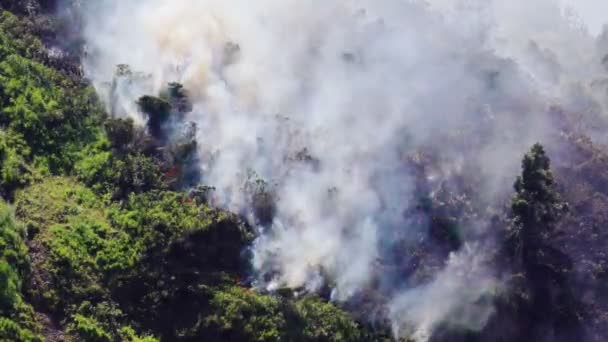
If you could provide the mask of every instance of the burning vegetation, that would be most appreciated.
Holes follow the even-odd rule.
[[[163,0],[95,2],[0,1],[0,194],[0,340],[15,341],[536,341],[608,341],[608,256],[605,252],[608,219],[607,74],[608,33],[593,35],[569,20],[553,0],[539,0],[533,9],[524,0],[492,1],[476,6],[454,6],[441,1],[371,1],[314,3],[275,1]]]

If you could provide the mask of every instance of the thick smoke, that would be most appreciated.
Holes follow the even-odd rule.
[[[251,251],[258,286],[271,290],[283,287],[313,291],[330,284],[335,300],[346,301],[367,288],[377,279],[391,283],[386,308],[397,335],[412,334],[422,339],[438,325],[449,320],[474,329],[482,327],[492,313],[491,304],[482,298],[501,287],[500,282],[484,261],[489,247],[478,239],[488,222],[482,217],[465,228],[465,246],[451,255],[444,266],[419,284],[406,279],[386,280],[378,269],[390,245],[414,246],[425,240],[416,218],[406,213],[417,204],[416,173],[407,161],[423,149],[437,149],[441,155],[424,177],[431,187],[443,184],[453,175],[471,171],[478,175],[477,196],[492,204],[509,192],[522,154],[532,143],[549,139],[554,128],[548,108],[558,102],[568,111],[600,116],[604,111],[606,84],[592,81],[604,74],[602,40],[594,38],[575,15],[566,15],[556,0],[445,1],[353,0],[348,1],[244,0],[110,0],[96,2],[84,8],[87,52],[84,62],[85,72],[106,99],[110,112],[144,121],[135,103],[139,95],[159,93],[168,82],[181,82],[188,90],[195,107],[187,119],[196,122],[202,182],[217,188],[218,206],[248,214],[261,233]],[[272,223],[256,221],[248,185],[253,173],[264,180],[276,203]],[[139,76],[110,86],[118,64],[127,64]]]
[[[488,270],[484,269],[487,265],[487,260],[484,260],[486,253],[477,246],[467,246],[458,254],[451,255],[445,266],[435,277],[434,281],[424,286],[410,289],[397,295],[390,305],[390,317],[392,321],[397,323],[393,325],[395,336],[411,336],[416,340],[425,340],[429,338],[435,325],[439,322],[446,322],[447,315],[450,313],[449,324],[477,331],[483,328],[493,311],[490,300],[492,294],[491,290],[498,288],[498,280],[492,277],[482,275],[493,274]],[[401,324],[404,321],[414,324],[414,330]]]

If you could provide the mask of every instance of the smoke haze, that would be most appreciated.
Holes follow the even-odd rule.
[[[454,175],[474,174],[478,182],[475,194],[495,206],[510,192],[523,153],[536,141],[546,142],[556,130],[549,109],[553,104],[590,117],[603,115],[606,102],[606,84],[594,82],[607,72],[601,62],[608,49],[606,36],[590,34],[584,24],[584,16],[569,16],[558,0],[466,1],[438,0],[424,1],[372,0],[330,1],[261,0],[106,0],[84,6],[87,53],[82,65],[114,115],[130,116],[142,125],[145,120],[135,103],[139,96],[159,93],[170,81],[183,83],[195,107],[186,119],[196,123],[201,182],[215,187],[220,207],[247,214],[260,233],[251,250],[257,286],[269,290],[286,287],[316,291],[330,284],[336,301],[349,301],[378,280],[387,286],[385,307],[396,336],[412,335],[424,341],[437,325],[447,320],[480,330],[494,310],[480,298],[502,287],[498,275],[483,262],[492,245],[479,238],[489,222],[483,215],[464,226],[465,245],[422,281],[397,279],[378,270],[390,248],[398,244],[414,248],[428,239],[419,219],[409,214],[419,199],[416,173],[408,161],[430,148],[441,152],[424,178],[432,189],[451,185]],[[263,225],[254,218],[250,193],[243,191],[252,172],[265,181],[277,200],[273,223]],[[139,75],[132,79],[120,78],[114,88],[110,87],[118,64],[127,64]]]

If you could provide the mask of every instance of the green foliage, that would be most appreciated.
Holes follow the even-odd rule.
[[[21,292],[24,278],[28,272],[27,251],[23,238],[23,230],[14,223],[11,210],[6,204],[2,203],[0,207],[0,341],[36,341],[40,339],[35,332],[38,328],[34,321],[31,309],[24,300]]]
[[[68,328],[68,332],[79,340],[90,342],[105,342],[118,341],[116,340],[127,342],[158,342],[159,340],[152,336],[139,336],[131,326],[122,326],[115,335],[110,333],[106,330],[106,325],[93,317],[79,314],[75,314]]]
[[[206,306],[210,295],[205,284],[221,283],[229,279],[229,272],[237,273],[242,267],[241,252],[250,238],[247,232],[234,216],[207,207],[182,194],[171,192],[153,192],[139,195],[131,195],[121,209],[116,209],[109,215],[113,225],[128,233],[132,239],[133,244],[145,250],[138,262],[132,269],[116,276],[111,282],[111,287],[115,289],[115,297],[129,315],[150,329],[157,328],[161,335],[169,339],[178,338],[179,331],[192,329],[196,324],[200,310]]]
[[[211,314],[204,319],[203,325],[215,333],[214,340],[249,341],[282,341],[286,340],[287,325],[286,320],[281,310],[281,304],[278,299],[257,294],[252,291],[237,287],[231,287],[214,292],[210,303],[212,307]]]
[[[554,178],[550,168],[550,160],[540,144],[535,144],[530,152],[525,155],[522,164],[522,175],[518,177],[514,185],[516,193],[512,200],[511,205],[515,227],[512,239],[516,249],[520,249],[524,264],[535,261],[530,259],[536,257],[536,251],[544,242],[548,233],[552,231],[556,223],[567,210],[567,205],[561,199],[555,188]]]
[[[28,166],[23,158],[24,150],[25,154],[29,153],[27,147],[22,145],[19,137],[11,136],[6,132],[0,130],[0,187],[5,195],[12,193],[17,188],[26,184],[28,180]]]
[[[108,342],[112,341],[111,335],[107,333],[94,318],[86,317],[78,314],[74,316],[74,319],[68,331],[78,337],[83,341],[98,342]]]
[[[181,193],[165,191],[164,164],[186,169],[196,147],[193,124],[186,135],[165,148],[169,157],[161,156],[157,145],[164,143],[163,127],[172,112],[182,113],[192,109],[187,92],[181,84],[171,83],[162,97],[144,96],[138,102],[141,110],[148,115],[148,130],[152,137],[143,135],[131,120],[107,119],[92,89],[83,86],[61,61],[52,59],[36,35],[49,29],[50,22],[38,23],[2,11],[0,18],[0,190],[5,198],[14,199],[16,223],[8,206],[0,205],[0,341],[40,341],[42,328],[35,318],[48,317],[51,330],[64,329],[72,340],[154,342],[159,335],[163,340],[328,341],[352,341],[363,338],[357,325],[340,309],[316,299],[307,299],[295,302],[284,298],[264,295],[237,285],[247,268],[243,261],[243,253],[253,237],[250,231],[236,216],[210,208],[202,201]],[[261,221],[270,221],[274,212],[274,198],[264,182],[257,182],[248,190],[256,205],[256,213]],[[117,77],[133,77],[127,65],[118,67]],[[37,315],[24,298],[28,298],[42,314]],[[8,4],[24,8],[22,2]]]
[[[32,296],[45,310],[59,316],[68,318],[70,333],[84,340],[99,341],[114,340],[126,332],[121,332],[125,318],[121,311],[112,304],[112,292],[107,283],[112,275],[133,267],[145,249],[145,245],[136,243],[126,231],[120,230],[111,225],[108,219],[108,210],[101,199],[95,193],[70,178],[49,178],[45,182],[39,183],[17,192],[16,197],[17,216],[25,223],[29,230],[36,233],[33,237],[34,243],[40,246],[40,252],[43,256],[40,264],[35,264],[34,278],[41,278],[36,288],[32,289]],[[130,334],[132,340],[137,341],[137,335]]]
[[[51,173],[55,174],[69,172],[76,160],[78,152],[86,145],[95,139],[102,116],[102,110],[92,89],[86,88],[54,70],[40,63],[44,49],[39,40],[31,33],[32,29],[27,22],[3,11],[0,15],[0,105],[2,109],[0,113],[0,187],[9,197],[15,189],[26,184],[32,177],[32,173],[45,174]]]
[[[0,99],[3,109],[0,121],[9,131],[19,134],[30,147],[30,155],[24,155],[27,161],[36,158],[53,172],[60,172],[70,169],[76,151],[88,141],[92,139],[91,133],[95,130],[87,116],[94,111],[91,94],[75,89],[67,88],[66,80],[62,79],[59,74],[42,65],[17,55],[10,55],[0,62],[0,88],[2,92]]]
[[[129,326],[125,326],[120,329],[120,337],[122,341],[129,342],[157,342],[160,341],[156,338],[152,336],[138,336],[133,328]]]
[[[43,263],[34,266],[41,274],[35,275],[50,280],[41,282],[32,295],[48,310],[64,317],[79,317],[71,331],[76,334],[93,338],[105,338],[90,322],[77,315],[98,320],[105,331],[113,338],[121,334],[120,328],[133,319],[143,322],[148,329],[160,331],[164,336],[177,336],[178,326],[185,326],[180,317],[190,310],[200,310],[208,300],[208,291],[195,290],[200,283],[224,281],[223,271],[237,272],[241,266],[240,254],[250,237],[247,232],[233,216],[207,207],[192,200],[184,194],[169,192],[154,192],[138,195],[132,194],[122,206],[108,206],[93,192],[73,180],[66,178],[50,178],[16,193],[16,204],[18,216],[35,234],[34,241],[42,246]],[[122,310],[106,310],[113,301],[118,301]],[[90,309],[86,302],[92,303],[97,309]],[[191,295],[183,296],[191,290]]]
[[[213,255],[222,251],[228,254],[238,254],[249,238],[245,230],[234,216],[208,207],[192,201],[186,194],[162,191],[155,191],[138,195],[131,195],[128,200],[121,209],[112,211],[110,218],[113,225],[128,233],[150,249],[170,248],[172,243],[185,234],[201,233],[203,238],[212,239],[203,253],[211,253],[214,260],[206,260],[206,262],[216,263],[222,259],[216,259],[217,255]],[[227,241],[222,241],[222,238],[232,238]]]
[[[26,225],[31,232],[37,232],[33,240],[41,245],[45,257],[42,265],[35,265],[37,269],[44,270],[44,276],[47,281],[40,281],[40,285],[32,295],[40,302],[45,303],[46,309],[52,312],[60,309],[67,310],[69,305],[74,305],[86,299],[94,298],[100,300],[108,296],[100,281],[101,276],[96,256],[114,238],[120,238],[121,233],[112,229],[106,219],[102,201],[91,191],[70,179],[60,178],[49,178],[46,182],[37,184],[16,193],[16,214]]]
[[[127,156],[124,161],[118,163],[117,167],[120,171],[120,175],[117,181],[118,189],[122,191],[121,195],[118,197],[121,197],[131,192],[140,193],[154,189],[162,188],[162,182],[160,168],[158,164],[152,159],[142,154],[133,154]]]
[[[515,267],[523,271],[524,285],[513,297],[517,314],[525,320],[525,337],[536,341],[548,333],[546,329],[550,327],[557,336],[570,336],[565,340],[582,340],[579,303],[571,288],[567,275],[571,268],[572,263],[568,256],[552,245],[551,236],[558,222],[569,208],[557,192],[553,175],[550,169],[550,161],[541,144],[536,144],[524,157],[522,164],[522,175],[517,178],[514,186],[516,193],[511,202],[514,225],[512,234],[507,242],[508,249],[515,258]],[[543,315],[538,315],[538,308],[543,308]]]
[[[12,270],[12,272],[18,275],[18,278],[22,277],[25,273],[27,268],[27,251],[23,239],[23,230],[14,223],[11,210],[6,204],[2,203],[0,206],[0,260],[4,261]]]
[[[84,148],[80,155],[79,161],[75,165],[75,174],[77,178],[96,192],[101,194],[110,193],[114,193],[117,181],[120,177],[120,173],[115,166],[114,157],[110,149],[109,142],[102,136],[93,144],[91,144]]]
[[[293,302],[283,298],[264,295],[257,292],[234,285],[223,285],[216,287],[200,287],[200,295],[208,296],[207,304],[202,306],[204,310],[195,312],[192,318],[192,323],[177,329],[178,334],[167,339],[190,339],[212,341],[351,341],[372,340],[371,336],[364,335],[360,327],[343,311],[331,304],[324,302],[317,298],[307,298]]]
[[[116,119],[112,118],[107,120],[104,124],[105,130],[109,140],[112,148],[119,149],[123,149],[129,144],[133,141],[135,132],[134,123],[132,119]]]
[[[296,334],[293,340],[304,341],[360,341],[364,338],[360,328],[347,313],[337,308],[331,304],[323,302],[317,298],[306,298],[293,303],[293,309],[296,315],[295,321],[297,324],[292,323],[292,331]]]
[[[559,219],[565,208],[554,188],[554,178],[550,168],[550,161],[543,148],[540,144],[536,144],[532,148],[530,152],[525,155],[522,164],[522,175],[517,178],[514,186],[516,194],[512,202],[512,210],[518,225],[525,226],[536,223],[552,224]]]
[[[286,341],[291,340],[314,341],[355,340],[361,336],[357,325],[336,307],[317,300],[307,300],[293,304],[280,298],[262,295],[235,285],[235,279],[245,269],[240,255],[252,238],[251,233],[235,216],[213,209],[185,194],[165,191],[151,191],[138,194],[132,193],[120,204],[113,204],[73,179],[52,177],[16,192],[17,215],[33,234],[34,244],[41,245],[42,263],[34,265],[34,277],[48,280],[39,282],[32,295],[45,309],[55,313],[69,323],[69,333],[83,340],[113,340],[154,341],[152,337],[138,338],[131,326],[154,333],[166,340],[201,340],[220,341],[228,339],[259,341]],[[100,177],[94,163],[82,157],[76,168],[84,176],[89,169],[91,177]],[[108,140],[101,139],[89,146],[95,156],[104,155]],[[108,160],[115,155],[106,150]]]
[[[148,116],[148,128],[151,135],[158,138],[162,138],[162,126],[168,119],[170,114],[171,108],[171,104],[167,101],[163,99],[156,97],[146,95],[142,97],[138,100],[138,104],[142,112],[146,113]]]
[[[70,332],[81,339],[102,341],[125,336],[130,321],[169,340],[202,339],[212,341],[233,340],[256,341],[355,341],[361,336],[359,328],[346,314],[330,304],[313,299],[291,303],[283,299],[259,294],[235,285],[234,278],[242,269],[241,252],[252,237],[234,216],[207,207],[183,194],[171,192],[151,192],[138,195],[132,194],[122,205],[105,207],[94,193],[70,179],[52,178],[17,193],[17,208],[20,217],[39,232],[34,239],[42,242],[46,252],[45,264],[38,266],[50,272],[51,285],[40,296],[47,300],[49,308],[66,308],[62,315],[70,318]]]
[[[18,277],[16,273],[12,267],[3,259],[0,263],[0,312],[8,312],[12,311],[16,304],[19,293],[20,287],[20,282]]]
[[[146,95],[141,97],[138,101],[141,110],[152,117],[157,118],[158,121],[161,122],[165,121],[168,117],[171,107],[170,103],[163,99],[156,97]]]
[[[23,56],[29,58],[41,58],[44,54],[44,46],[35,34],[35,29],[34,25],[31,21],[20,18],[6,11],[1,11],[0,18],[0,41],[0,45],[5,46]]]
[[[19,324],[12,320],[8,318],[0,316],[0,341],[5,342],[13,342],[17,341],[22,342],[35,342],[42,341],[41,337],[35,334],[30,330],[22,328]]]
[[[159,164],[152,158],[138,152],[132,152],[125,154],[114,154],[106,137],[100,137],[97,142],[86,147],[80,154],[79,160],[75,166],[75,173],[79,180],[83,182],[99,194],[109,194],[115,199],[123,199],[131,193],[140,193],[155,189],[165,188]]]

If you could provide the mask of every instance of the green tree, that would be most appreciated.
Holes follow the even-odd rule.
[[[112,147],[120,150],[125,149],[127,145],[133,141],[135,132],[134,123],[132,119],[110,118],[104,123],[104,127],[107,135]]]
[[[514,185],[516,193],[512,200],[511,207],[514,218],[514,238],[519,261],[525,267],[532,267],[539,262],[538,257],[539,248],[544,245],[549,233],[554,230],[555,225],[567,210],[567,204],[563,202],[555,189],[555,180],[550,168],[550,160],[541,144],[535,144],[525,156],[522,162],[522,175],[518,177]]]
[[[193,107],[188,95],[188,93],[185,89],[181,83],[172,82],[168,84],[167,94],[166,97],[170,100],[172,107],[176,108],[178,112],[184,113],[187,112],[191,112]]]
[[[555,179],[550,169],[550,160],[541,144],[535,144],[524,157],[522,164],[522,175],[518,177],[514,185],[516,193],[511,204],[514,225],[510,243],[511,250],[514,252],[516,268],[523,270],[527,294],[523,302],[519,302],[523,336],[530,340],[541,340],[548,334],[552,334],[560,341],[582,340],[582,330],[580,322],[580,307],[568,281],[568,275],[572,266],[570,258],[564,253],[552,245],[552,234],[560,220],[568,210],[568,205],[561,198],[556,189]]]
[[[137,103],[140,107],[141,111],[148,115],[148,128],[151,135],[157,138],[163,138],[162,126],[169,118],[171,108],[171,104],[164,99],[157,97],[145,95],[140,98]]]

